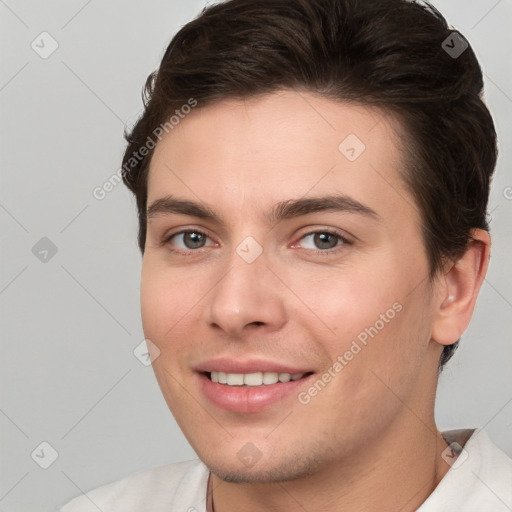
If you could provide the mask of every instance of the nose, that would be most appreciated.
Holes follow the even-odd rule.
[[[273,273],[267,268],[264,254],[251,263],[247,263],[235,253],[234,253],[224,274],[208,295],[208,303],[205,309],[206,319],[210,326],[221,330],[231,338],[238,339],[242,337],[250,330],[257,328],[267,332],[278,331],[286,322],[286,310],[279,281]]]

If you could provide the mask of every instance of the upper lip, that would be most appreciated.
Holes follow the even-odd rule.
[[[204,361],[195,367],[196,371],[201,372],[218,372],[243,374],[261,372],[270,372],[295,374],[312,372],[310,369],[305,369],[295,366],[279,362],[263,359],[256,359],[244,360],[229,358],[215,358]]]

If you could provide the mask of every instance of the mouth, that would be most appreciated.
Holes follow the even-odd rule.
[[[310,371],[298,373],[275,372],[269,371],[252,371],[248,373],[232,373],[231,372],[213,371],[203,371],[196,373],[199,388],[207,401],[216,408],[226,411],[245,414],[252,413],[257,413],[271,409],[278,404],[280,404],[276,410],[281,412],[283,407],[287,409],[288,405],[283,405],[283,401],[289,400],[289,408],[293,407],[293,400],[297,401],[300,389],[308,385],[308,381],[314,379],[314,373]]]

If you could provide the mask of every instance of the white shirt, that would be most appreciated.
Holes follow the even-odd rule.
[[[461,430],[444,432],[443,436],[449,444],[455,442],[465,448],[434,491],[416,512],[512,512],[512,460],[491,442],[485,431],[478,429],[473,431]],[[206,512],[209,470],[200,460],[194,460],[159,467],[135,473],[120,480],[100,487],[74,499],[61,508],[60,512],[148,512]],[[454,448],[458,445],[450,445]]]

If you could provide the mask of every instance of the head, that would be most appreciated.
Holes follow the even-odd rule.
[[[490,252],[486,215],[489,186],[497,155],[494,123],[482,99],[483,76],[471,46],[454,59],[442,46],[453,31],[435,8],[404,0],[233,0],[209,7],[176,34],[165,53],[158,71],[147,77],[144,114],[126,136],[128,144],[123,161],[123,180],[136,196],[139,218],[139,246],[144,256],[141,292],[144,332],[160,353],[153,363],[161,389],[180,426],[200,457],[228,479],[286,479],[290,466],[300,476],[339,453],[349,453],[396,422],[408,423],[401,403],[420,403],[425,413],[433,409],[437,372],[451,357],[471,316]],[[249,401],[245,412],[216,407],[201,391],[219,357],[250,363],[270,360],[307,374],[296,382],[294,394],[262,409]],[[248,441],[268,460],[264,468],[242,466],[235,456]],[[227,446],[225,459],[214,451],[217,440]],[[291,413],[274,434],[268,432]]]

